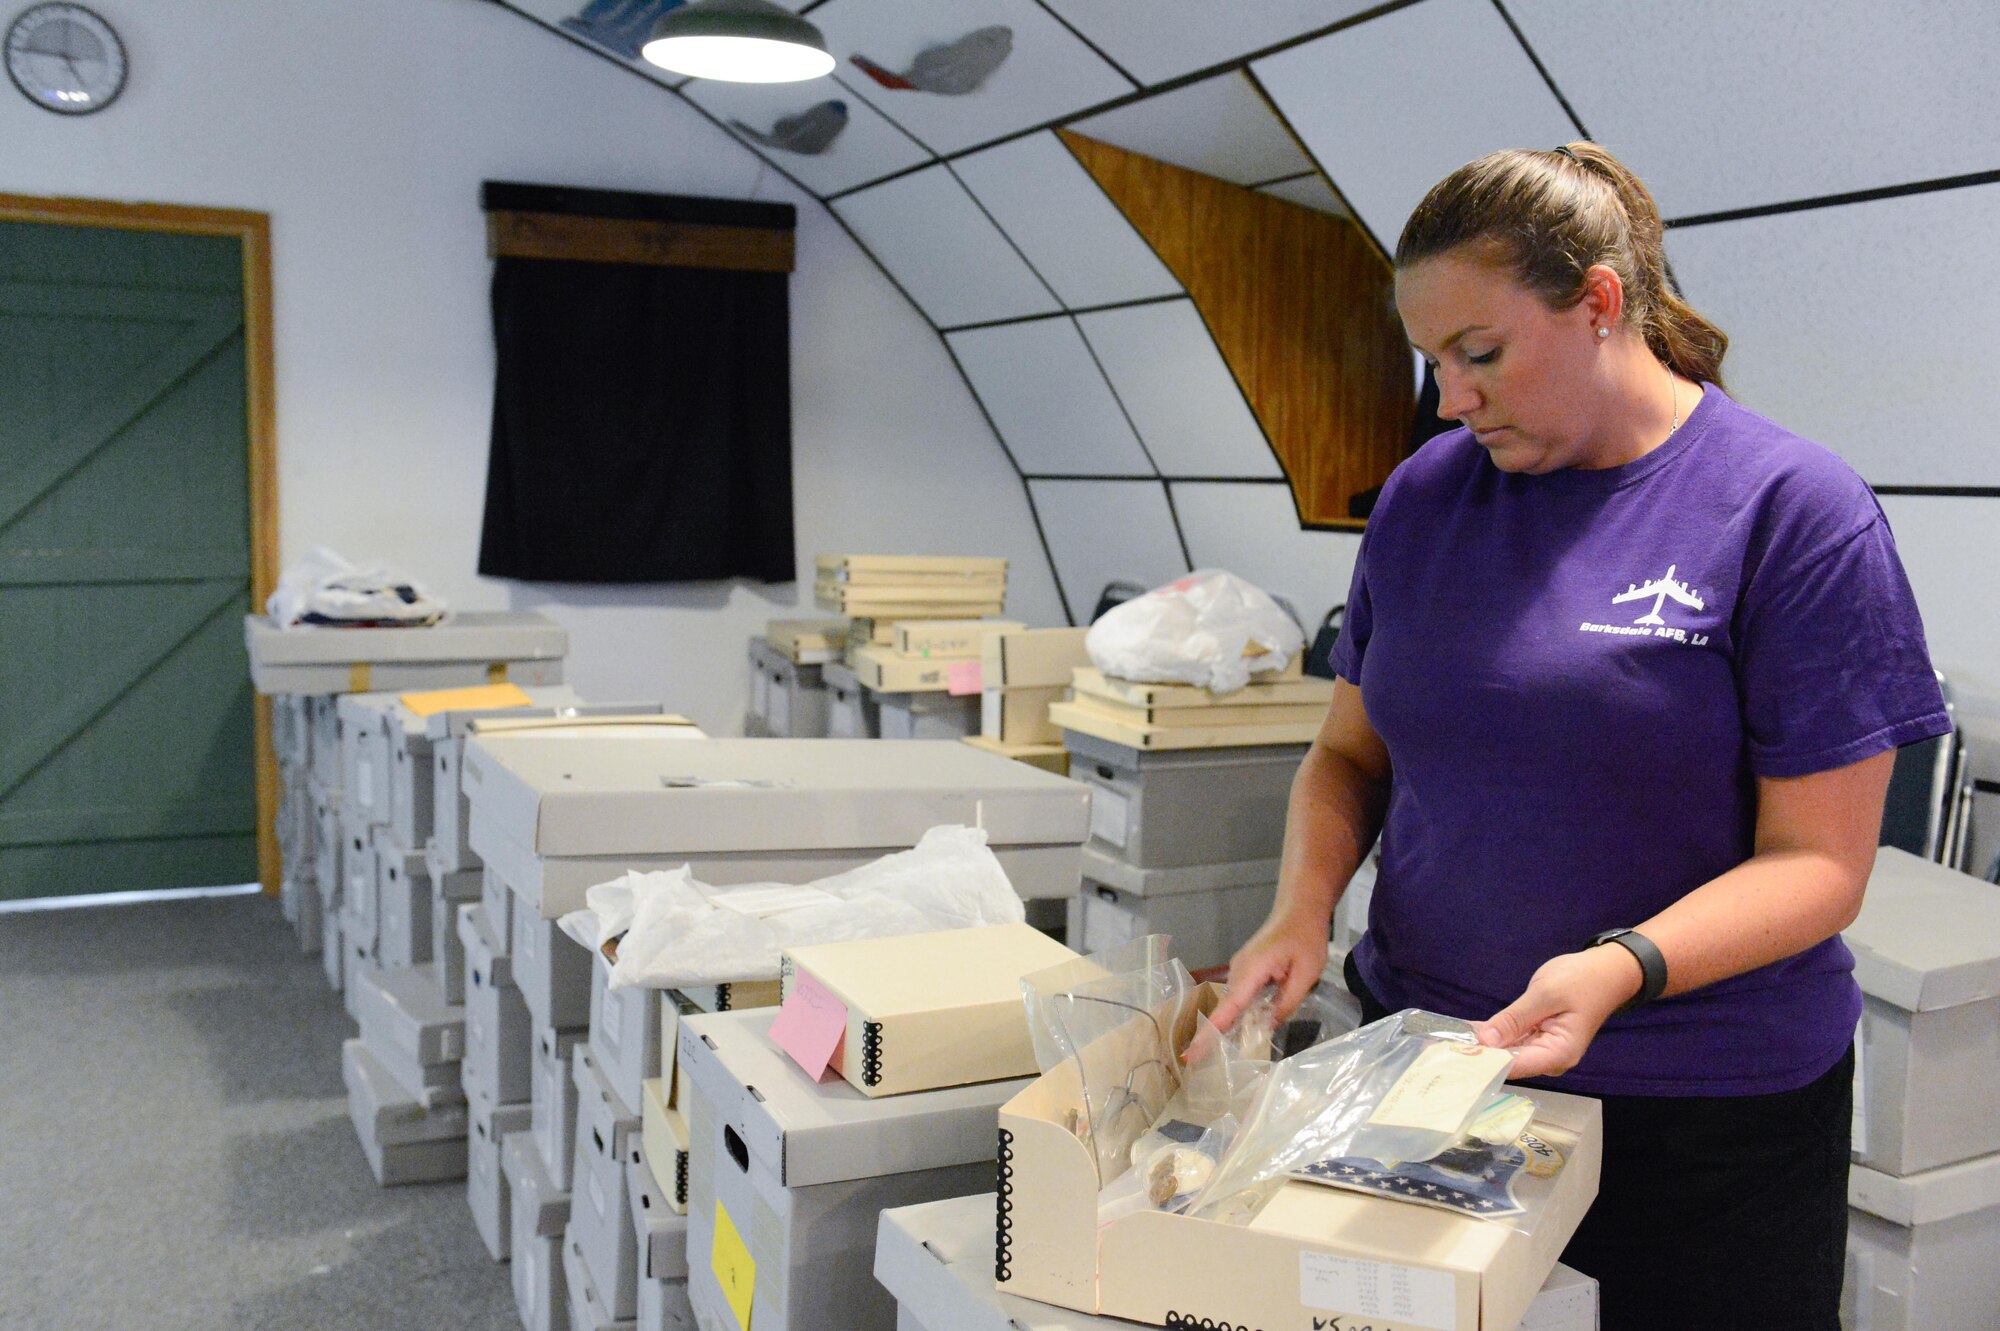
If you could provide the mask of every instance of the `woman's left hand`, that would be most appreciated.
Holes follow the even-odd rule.
[[[1605,1020],[1639,990],[1644,978],[1636,959],[1624,948],[1613,944],[1555,957],[1538,969],[1521,997],[1487,1021],[1473,1023],[1481,1043],[1510,1050],[1516,1055],[1509,1080],[1560,1076],[1579,1063]]]

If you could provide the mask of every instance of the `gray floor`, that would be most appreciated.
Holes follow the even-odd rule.
[[[0,1326],[12,1331],[118,1328],[246,1331],[518,1327],[505,1267],[490,1262],[472,1226],[461,1183],[378,1189],[345,1116],[339,1045],[354,1030],[313,960],[302,957],[273,900],[239,897],[0,916]]]

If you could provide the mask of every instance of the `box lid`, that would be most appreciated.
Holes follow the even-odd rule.
[[[2000,996],[2000,888],[1892,847],[1879,848],[1861,911],[1843,935],[1856,960],[1855,977],[1865,993],[1912,1012],[1933,1011]]]
[[[494,715],[548,715],[558,709],[583,705],[583,699],[571,688],[565,685],[517,686],[531,699],[527,707],[477,708],[451,708],[420,715],[402,701],[402,693],[397,693],[395,703],[388,711],[392,738],[401,733],[409,742],[432,741],[461,732],[471,717]],[[454,731],[451,725],[456,719],[461,729]]]
[[[588,736],[549,737],[534,743],[494,742],[477,732],[468,741],[464,763],[466,794],[500,825],[535,830],[529,847],[539,855],[707,854],[759,850],[823,850],[914,845],[931,826],[959,823],[984,828],[993,844],[1080,844],[1088,833],[1088,792],[1078,783],[951,741],[725,739],[600,741]]]
[[[1015,1079],[870,1100],[840,1078],[815,1084],[767,1037],[773,1011],[764,1009],[684,1017],[679,1047],[682,1067],[727,1124],[740,1127],[741,1137],[760,1168],[789,1188],[968,1164],[993,1158],[999,1106],[1027,1087],[1033,1079]]]
[[[1021,976],[1078,959],[1072,950],[1025,923],[1004,924],[884,938],[852,940],[787,949],[787,956],[799,969],[811,974],[848,1005],[876,1021],[919,1012],[997,1004],[1022,1004]]]
[[[313,626],[282,629],[266,615],[245,616],[245,642],[251,661],[257,665],[296,665],[444,661],[488,661],[560,659],[568,654],[567,630],[536,612],[454,612],[438,625],[422,628],[340,628]]]
[[[1148,750],[1072,729],[1064,729],[1064,744],[1073,755],[1127,769],[1146,770],[1186,767],[1223,767],[1249,764],[1298,766],[1311,745],[1307,742],[1263,745],[1241,745],[1173,750]]]
[[[1954,1218],[2000,1205],[2000,1154],[1994,1154],[1898,1178],[1858,1164],[1850,1166],[1848,1197],[1850,1205],[1898,1225],[1909,1226]]]
[[[1087,844],[1082,849],[1083,879],[1141,896],[1159,896],[1219,890],[1233,887],[1277,883],[1281,862],[1278,858],[1161,868],[1142,868]]]

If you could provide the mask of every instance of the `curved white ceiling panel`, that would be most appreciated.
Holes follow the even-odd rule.
[[[1019,467],[1026,473],[1152,476],[1152,467],[1084,341],[1069,316],[1011,323],[950,334],[946,340]]]
[[[1874,0],[1689,0],[1669,5],[1624,4],[1609,8],[1599,0],[1513,0],[1509,10],[1587,127],[1645,178],[1668,217],[1694,215],[2000,168],[2000,86],[1993,67],[2000,56],[2000,5],[1987,0],[1939,0],[1901,7]]]
[[[830,0],[807,16],[821,28],[851,87],[938,154],[956,152],[1033,127],[1056,122],[1081,109],[1132,92],[1134,86],[1033,0]]]
[[[1048,0],[1048,5],[1132,75],[1148,85],[1203,69],[1329,26],[1372,8],[1376,0],[1155,0],[1106,4],[1104,0]]]
[[[1162,585],[1190,571],[1177,536],[1163,486],[1158,481],[1088,481],[1042,480],[1029,482],[1030,493],[1063,591],[1077,623],[1087,622],[1104,587],[1112,581],[1133,581],[1150,588]]]
[[[953,161],[952,169],[1069,308],[1081,308],[1180,293],[1180,284],[1110,199],[1052,131],[1025,137]]]
[[[1405,220],[1430,187],[1455,168],[1498,148],[1552,146],[1576,137],[1575,128],[1490,0],[1429,0],[1255,62],[1254,74],[1365,225],[1386,248],[1393,249]]]
[[[1289,486],[1269,484],[1179,484],[1172,485],[1173,505],[1194,566],[1224,568],[1289,601],[1302,618],[1309,637],[1329,608],[1346,602],[1360,540],[1359,534],[1302,529]]]
[[[1312,170],[1314,164],[1243,72],[1230,72],[1084,118],[1067,127],[1084,136],[1201,173],[1241,184],[1252,184]]]
[[[1277,476],[1283,474],[1260,426],[1191,300],[1178,300],[1082,314],[1076,319],[1155,463],[1168,476]]]
[[[931,153],[868,104],[831,78],[796,84],[744,84],[691,79],[682,89],[683,94],[724,124],[739,139],[820,196],[859,186],[931,160]]]
[[[1732,338],[1723,370],[1733,396],[1758,412],[1837,451],[1871,484],[2000,486],[2000,448],[1967,439],[1988,434],[1986,397],[2000,376],[2000,302],[1987,297],[2000,289],[2000,183],[1686,228],[1668,232],[1668,251],[1689,300]]]
[[[1259,187],[1259,191],[1317,211],[1337,216],[1352,217],[1351,213],[1324,177],[1315,174]]]
[[[691,81],[687,76],[668,71],[643,60],[638,52],[658,17],[676,5],[638,0],[506,0],[512,7],[556,28],[568,36],[613,55],[651,79],[670,87],[680,87]],[[785,8],[798,9],[800,0],[786,0]]]
[[[940,164],[840,198],[830,205],[933,323],[945,327],[1056,312],[1059,303],[949,171]]]

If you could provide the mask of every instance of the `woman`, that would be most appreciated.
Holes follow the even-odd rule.
[[[1364,538],[1334,663],[1339,676],[1328,717],[1294,784],[1279,892],[1270,918],[1233,960],[1222,1025],[1268,983],[1289,1012],[1322,973],[1330,909],[1379,832],[1382,852],[1367,932],[1348,968],[1368,1016],[1415,1006],[1472,1019],[1481,1041],[1515,1050],[1514,1078],[1603,1098],[1606,1151],[1600,1197],[1564,1259],[1599,1280],[1606,1331],[1695,1326],[1834,1329],[1842,1280],[1853,1036],[1861,1001],[1839,933],[1856,915],[1873,859],[1894,748],[1950,729],[1909,588],[1873,493],[1835,456],[1736,405],[1720,388],[1725,337],[1678,298],[1666,273],[1660,218],[1646,189],[1604,149],[1581,141],[1550,152],[1504,151],[1465,166],[1435,187],[1411,217],[1397,249],[1396,300],[1409,336],[1437,374],[1441,416],[1463,425],[1428,442],[1390,478]]]

